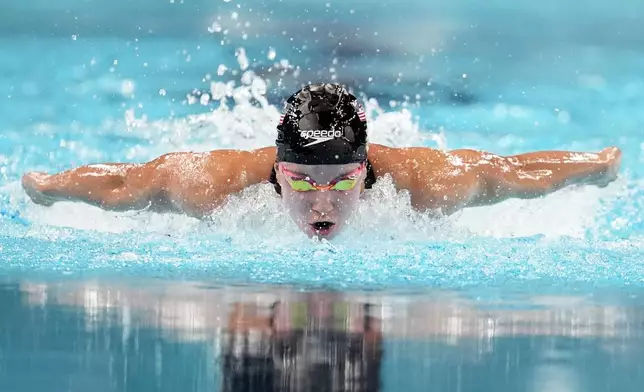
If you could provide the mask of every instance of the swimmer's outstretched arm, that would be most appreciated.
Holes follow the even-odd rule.
[[[462,158],[463,162],[470,167],[475,176],[469,180],[477,187],[466,204],[472,206],[493,204],[509,198],[533,198],[545,195],[571,185],[592,185],[605,186],[616,179],[621,163],[621,151],[615,147],[608,147],[597,153],[583,153],[563,151],[550,151],[536,152],[504,157],[468,150],[455,151],[450,154]]]
[[[160,212],[181,212],[198,218],[206,215],[223,203],[227,196],[251,185],[268,179],[275,156],[274,147],[251,151],[219,150],[208,153],[173,153],[164,155],[152,161],[141,164],[101,164],[84,166],[53,175],[37,172],[28,173],[22,177],[22,185],[29,197],[37,204],[50,205],[58,201],[75,201],[87,203],[107,210],[122,211],[148,208]]]
[[[391,175],[397,188],[409,191],[412,205],[417,209],[423,211],[434,211],[448,215],[465,207],[489,205],[511,198],[533,198],[545,195],[567,186],[578,184],[590,184],[604,186],[616,179],[621,163],[621,151],[614,147],[605,148],[598,153],[581,153],[565,151],[549,151],[535,152],[511,156],[501,156],[481,151],[463,149],[446,152],[424,147],[395,148],[374,144],[370,144],[369,157],[377,177]]]

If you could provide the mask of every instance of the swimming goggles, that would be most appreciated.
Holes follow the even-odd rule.
[[[288,170],[284,166],[280,165],[280,169],[286,176],[286,180],[294,191],[302,192],[311,191],[333,190],[338,191],[348,191],[353,189],[357,185],[359,177],[366,165],[364,163],[359,167],[351,172],[336,179],[326,185],[319,185],[309,177],[306,177]]]

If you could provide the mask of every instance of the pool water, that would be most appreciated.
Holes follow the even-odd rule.
[[[643,4],[623,0],[619,7],[602,1],[520,3],[502,0],[483,5],[472,1],[334,2],[179,1],[49,2],[33,0],[0,7],[0,247],[0,391],[363,390],[636,391],[644,378],[640,372],[644,282],[644,147]],[[83,164],[116,161],[143,162],[170,151],[253,148],[272,144],[283,99],[307,81],[332,80],[346,83],[363,98],[368,114],[371,141],[396,146],[483,149],[504,155],[543,149],[594,151],[613,144],[625,152],[620,179],[606,188],[578,187],[535,200],[510,200],[494,206],[467,210],[439,222],[411,210],[407,194],[396,193],[387,177],[366,195],[346,232],[331,242],[308,240],[285,216],[270,184],[262,184],[236,195],[207,221],[140,211],[113,213],[78,204],[33,205],[19,186],[22,173],[33,170],[56,172]]]
[[[137,278],[45,280],[29,279],[3,284],[0,294],[3,311],[11,315],[0,319],[2,331],[1,383],[3,390],[192,391],[215,390],[235,391],[318,390],[384,391],[395,390],[424,391],[430,386],[434,390],[578,391],[637,390],[642,371],[641,296],[634,292],[622,297],[610,294],[600,299],[587,294],[531,295],[471,298],[456,291],[430,290],[404,293],[316,291],[303,292],[291,287],[247,287]]]

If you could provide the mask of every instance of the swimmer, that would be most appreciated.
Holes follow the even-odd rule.
[[[420,211],[445,216],[464,208],[494,204],[510,198],[537,198],[571,185],[588,185],[605,186],[616,179],[621,163],[621,151],[615,147],[608,147],[597,153],[558,151],[531,152],[512,156],[501,156],[486,152],[467,149],[447,151],[421,147],[397,148],[368,143],[366,114],[357,99],[342,86],[330,83],[306,85],[287,100],[286,107],[277,127],[276,145],[250,151],[234,150],[216,150],[206,153],[172,152],[142,164],[113,163],[83,166],[55,174],[32,172],[23,175],[22,186],[33,202],[47,206],[59,201],[81,201],[107,210],[118,211],[147,208],[152,211],[182,213],[199,218],[205,217],[226,202],[228,196],[255,184],[271,182],[293,221],[309,236],[331,238],[340,232],[355,209],[361,195],[383,176],[390,175],[397,189],[408,191],[414,208]]]

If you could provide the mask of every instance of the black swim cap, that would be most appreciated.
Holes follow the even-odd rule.
[[[302,164],[341,164],[363,162],[367,159],[366,145],[367,141],[367,124],[364,110],[356,98],[340,85],[331,83],[321,83],[306,86],[294,94],[287,100],[285,112],[280,119],[278,127],[278,136],[276,141],[278,162],[290,162]]]

